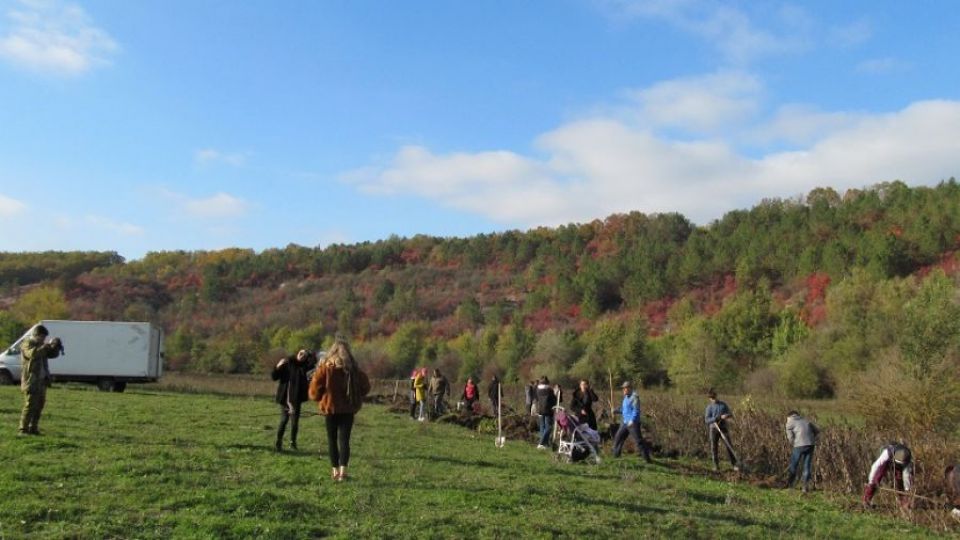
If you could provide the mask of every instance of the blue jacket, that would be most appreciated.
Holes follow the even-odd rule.
[[[733,416],[731,411],[725,402],[718,400],[706,407],[704,418],[705,418],[705,424],[709,425],[718,422],[721,428],[724,427],[725,422],[719,418],[724,414]]]
[[[624,396],[621,408],[622,415],[624,424],[628,424],[632,422],[639,421],[641,413],[641,409],[639,399],[636,392],[632,392],[628,395]]]

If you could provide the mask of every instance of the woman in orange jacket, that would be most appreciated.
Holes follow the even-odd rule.
[[[350,438],[355,414],[361,409],[363,397],[370,392],[370,383],[366,374],[359,369],[347,343],[341,339],[337,339],[326,355],[324,364],[317,368],[311,381],[309,389],[309,398],[318,402],[319,413],[325,416],[329,453],[332,466],[332,478],[336,481],[344,481],[347,477],[347,467],[350,456]]]

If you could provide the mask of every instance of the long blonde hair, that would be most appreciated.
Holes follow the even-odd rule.
[[[343,368],[348,371],[353,372],[357,367],[356,362],[346,341],[338,338],[326,353],[325,361],[335,367]]]
[[[337,368],[343,369],[345,376],[345,390],[346,396],[350,403],[357,404],[362,400],[362,395],[359,387],[360,379],[358,366],[346,341],[338,335],[334,343],[327,352],[326,361],[327,365]]]

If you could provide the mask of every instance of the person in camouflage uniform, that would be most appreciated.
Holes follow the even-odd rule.
[[[55,338],[49,343],[45,343],[49,331],[42,325],[38,325],[33,331],[31,336],[21,345],[22,368],[21,379],[21,389],[24,394],[24,405],[19,426],[19,435],[39,435],[38,424],[45,403],[46,391],[50,383],[49,359],[58,357],[62,349],[59,338]]]

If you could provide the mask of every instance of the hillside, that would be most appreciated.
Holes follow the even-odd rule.
[[[696,392],[710,387],[807,397],[838,396],[859,385],[858,375],[881,364],[905,365],[921,376],[952,360],[958,343],[955,252],[960,242],[960,187],[952,178],[935,187],[911,188],[897,181],[840,194],[826,187],[798,199],[764,201],[751,209],[731,212],[709,225],[697,226],[678,214],[619,214],[589,223],[459,238],[414,237],[318,248],[291,246],[259,252],[237,249],[208,252],[160,252],[129,263],[113,253],[0,254],[0,336],[10,340],[37,318],[150,320],[160,323],[166,331],[169,368],[230,373],[257,372],[281,355],[302,347],[320,348],[338,331],[349,336],[376,376],[403,376],[416,364],[436,365],[460,379],[497,372],[511,380],[543,375],[563,380],[584,377],[599,380],[630,378]]]
[[[0,437],[0,459],[11,466],[0,467],[0,532],[5,537],[61,538],[66,537],[159,538],[182,537],[251,538],[335,537],[339,538],[590,537],[750,538],[787,537],[873,538],[900,535],[921,538],[935,535],[895,518],[849,510],[850,498],[765,489],[687,471],[691,463],[667,459],[645,466],[632,454],[621,460],[606,459],[598,466],[559,463],[525,442],[510,439],[504,449],[494,449],[492,437],[450,425],[420,424],[370,404],[359,413],[353,439],[352,480],[341,485],[330,482],[321,419],[303,418],[299,452],[278,454],[272,451],[276,408],[269,399],[133,390],[121,395],[60,386],[51,391],[40,438]],[[16,388],[0,388],[0,423],[14,425],[21,398]]]

